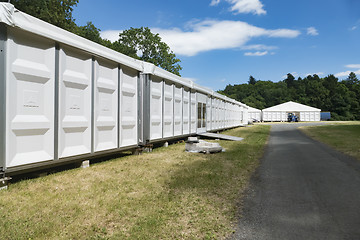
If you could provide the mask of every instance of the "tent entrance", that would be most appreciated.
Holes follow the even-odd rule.
[[[300,121],[300,112],[287,112],[287,121],[290,122],[296,122]]]

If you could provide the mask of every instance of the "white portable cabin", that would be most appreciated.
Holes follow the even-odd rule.
[[[257,121],[261,121],[261,115],[262,115],[261,113],[262,111],[258,109],[250,107],[248,107],[248,121],[251,122]]]
[[[215,131],[242,125],[235,115],[236,111],[244,114],[244,105],[155,66],[129,57],[47,23],[17,10],[10,3],[0,3],[0,175],[58,165],[118,152],[151,142],[179,138],[205,131]]]
[[[149,63],[144,63],[144,70],[141,78],[143,89],[143,110],[144,142],[151,142],[162,141],[168,139],[195,134],[197,126],[195,121],[196,113],[195,109],[197,100],[196,97],[196,93],[193,89],[193,83],[189,80],[180,77],[164,70]]]
[[[320,121],[320,115],[321,109],[316,108],[290,101],[285,103],[281,104],[268,108],[262,110],[262,115],[263,121],[271,121],[273,122],[280,121],[282,122],[287,121],[288,115],[290,113],[292,113],[298,116],[299,121]]]

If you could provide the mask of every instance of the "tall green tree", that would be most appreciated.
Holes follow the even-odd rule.
[[[287,77],[284,81],[286,84],[288,88],[293,87],[294,87],[295,78],[290,72],[289,74],[288,72]]]
[[[72,15],[73,8],[77,6],[79,0],[12,0],[11,2],[17,9],[33,16],[41,19],[49,23],[69,31],[74,31],[76,27],[75,20]]]
[[[166,43],[162,41],[161,37],[157,34],[152,33],[150,29],[146,27],[142,27],[140,28],[132,28],[128,29],[119,34],[119,40],[113,44],[113,49],[117,50],[131,57],[140,59],[144,61],[152,63],[168,71],[180,76],[180,71],[182,68],[179,63],[181,62]]]
[[[248,83],[252,85],[256,84],[257,81],[254,77],[250,75]]]

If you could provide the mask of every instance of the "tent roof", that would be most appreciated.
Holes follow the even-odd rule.
[[[261,110],[254,108],[253,108],[249,106],[248,108],[248,112],[261,112]]]
[[[290,101],[285,103],[284,103],[270,107],[262,110],[265,111],[284,111],[293,112],[298,111],[296,112],[307,111],[321,111],[321,109],[316,108],[312,107],[302,104]]]

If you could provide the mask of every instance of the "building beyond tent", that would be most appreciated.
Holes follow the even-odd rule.
[[[248,108],[248,121],[251,122],[257,122],[261,121],[261,110],[255,108],[249,107]]]
[[[316,108],[301,104],[294,102],[290,101],[285,103],[273,106],[262,110],[262,120],[265,121],[276,122],[276,121],[280,122],[287,121],[288,117],[288,114],[291,113],[295,115],[299,121],[320,121],[320,115],[321,109]]]

